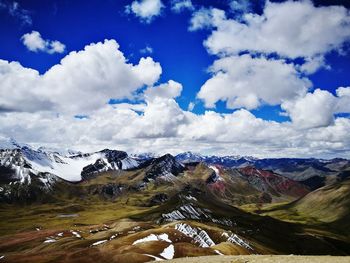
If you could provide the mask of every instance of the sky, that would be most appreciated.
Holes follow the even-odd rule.
[[[206,1],[186,0],[154,0],[22,1],[0,0],[0,136],[35,145],[91,151],[109,148],[124,150],[130,153],[152,152],[174,154],[185,151],[221,155],[247,155],[259,157],[315,157],[328,158],[341,157],[350,158],[350,4],[346,1],[251,1],[229,0]]]

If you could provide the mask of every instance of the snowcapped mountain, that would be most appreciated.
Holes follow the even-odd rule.
[[[206,158],[206,156],[204,156],[198,153],[195,153],[188,151],[187,152],[181,153],[177,155],[175,157],[177,161],[184,162],[200,162],[205,160]]]
[[[176,160],[180,162],[186,163],[187,162],[203,162],[209,164],[213,164],[220,165],[228,167],[239,167],[248,165],[252,165],[257,159],[253,157],[231,156],[217,156],[213,155],[209,156],[203,155],[197,153],[189,152],[185,152],[177,155],[176,156]]]
[[[259,159],[251,157],[231,156],[207,156],[196,153],[188,152],[181,153],[174,157],[168,154],[160,157],[153,153],[137,154],[129,156],[126,152],[106,149],[101,151],[89,153],[84,153],[67,149],[57,149],[42,147],[36,149],[26,144],[20,143],[13,139],[8,139],[0,137],[0,170],[3,175],[2,180],[8,182],[14,181],[23,183],[30,182],[33,176],[38,176],[42,178],[46,181],[53,181],[48,179],[49,175],[51,179],[56,177],[70,182],[78,182],[93,177],[96,173],[114,170],[128,170],[136,167],[143,168],[147,167],[146,176],[147,180],[160,176],[168,177],[175,176],[184,170],[183,164],[194,162],[202,162],[208,165],[217,165],[229,168],[255,167],[259,169],[270,170],[289,178],[298,181],[309,180],[315,181],[315,176],[324,178],[323,177],[334,174],[350,166],[350,161],[343,159],[324,160],[314,159],[301,159],[291,158],[269,159]]]
[[[131,157],[138,160],[142,161],[146,161],[152,159],[152,158],[156,158],[160,157],[159,155],[151,152],[148,152],[146,153],[130,154],[130,158]]]
[[[112,170],[127,169],[133,168],[139,166],[139,161],[128,156],[125,152],[106,149],[98,152],[84,154],[75,152],[70,150],[61,152],[42,147],[35,149],[28,145],[18,143],[12,139],[8,140],[0,139],[0,168],[6,171],[8,180],[18,181],[22,183],[31,181],[31,176],[41,174],[48,174],[56,176],[64,180],[72,182],[76,182],[80,181],[86,177],[99,172]]]
[[[149,160],[142,164],[142,166],[147,167],[145,170],[145,176],[144,181],[147,182],[156,178],[157,177],[162,177],[170,181],[172,180],[172,177],[176,176],[180,173],[184,171],[184,166],[179,162],[173,156],[169,154],[167,154],[158,158],[154,158]]]
[[[0,149],[19,149],[26,146],[29,147],[30,147],[29,145],[17,142],[15,139],[11,138],[7,138],[0,136]]]
[[[44,147],[43,146],[38,148],[38,151],[47,152],[56,153],[62,156],[66,156],[67,157],[81,154],[84,154],[80,151],[69,149],[62,149],[60,148]]]

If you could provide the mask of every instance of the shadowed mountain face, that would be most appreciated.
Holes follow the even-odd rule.
[[[299,165],[308,165],[298,159],[292,176],[281,173],[281,161],[277,162],[279,168],[266,170],[252,165],[257,159],[249,158],[249,164],[234,167],[197,158],[180,162],[180,158],[168,154],[159,157],[149,156],[130,156],[123,151],[108,150],[92,153],[59,153],[42,149],[37,150],[16,145],[13,149],[5,149],[0,152],[0,220],[8,223],[0,225],[0,255],[4,255],[9,262],[45,262],[64,258],[65,262],[88,262],[93,259],[103,262],[142,262],[188,256],[254,254],[315,254],[350,255],[349,209],[350,205],[348,171],[346,160],[323,161],[331,171],[302,180],[295,180],[298,168],[304,177],[305,169],[300,169]],[[286,170],[291,171],[291,162],[288,158]],[[313,170],[315,165],[310,165]]]

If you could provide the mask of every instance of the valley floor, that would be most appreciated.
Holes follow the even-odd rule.
[[[169,263],[209,263],[207,262],[214,263],[350,263],[350,257],[326,256],[306,256],[284,255],[245,255],[243,256],[209,256],[180,258],[167,261]]]

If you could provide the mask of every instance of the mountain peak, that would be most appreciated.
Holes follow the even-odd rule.
[[[19,149],[23,147],[27,147],[30,148],[32,147],[28,145],[23,143],[20,143],[15,139],[11,137],[9,138],[1,136],[0,137],[0,149]]]

